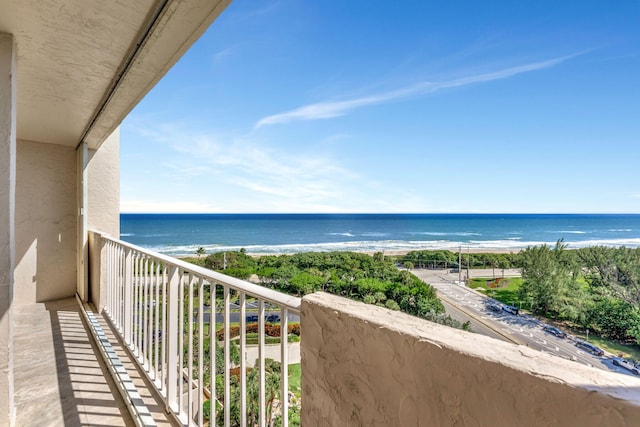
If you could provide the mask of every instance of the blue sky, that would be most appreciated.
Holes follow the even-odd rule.
[[[236,0],[124,121],[121,128],[121,211],[126,212],[435,212],[577,212],[640,213],[640,3],[634,0],[541,2],[405,1],[396,4],[380,1],[262,1]]]

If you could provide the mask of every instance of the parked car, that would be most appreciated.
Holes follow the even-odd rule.
[[[266,316],[266,321],[270,323],[275,323],[280,321],[280,315],[278,314],[273,313]]]
[[[640,369],[633,364],[632,362],[620,357],[613,357],[611,360],[614,365],[621,367],[628,370],[634,374],[640,376]]]
[[[600,356],[604,356],[604,351],[598,347],[587,342],[578,340],[577,342],[576,340],[576,346],[594,355]]]
[[[564,332],[555,327],[548,325],[547,325],[543,327],[544,331],[555,336],[559,338],[566,338],[567,334]]]
[[[501,312],[502,310],[502,306],[499,304],[495,304],[489,304],[488,306],[489,310],[496,312]]]
[[[514,315],[518,315],[519,314],[519,310],[517,307],[508,305],[504,305],[503,307],[502,305],[502,310],[506,312]]]
[[[259,320],[259,316],[257,314],[255,315],[251,314],[246,316],[246,321],[249,322],[257,322]]]

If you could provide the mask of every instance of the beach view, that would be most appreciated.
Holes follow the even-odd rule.
[[[0,427],[62,426],[289,427],[485,427],[492,426],[624,427],[640,425],[640,80],[640,3],[636,1],[594,2],[350,1],[153,0],[149,1],[1,0],[0,5]]]

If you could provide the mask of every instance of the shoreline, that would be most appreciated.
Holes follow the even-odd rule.
[[[434,252],[437,251],[448,251],[454,253],[460,253],[459,248],[443,248],[441,249],[422,249],[400,250],[367,251],[359,251],[355,250],[349,251],[312,251],[289,253],[284,252],[280,253],[275,253],[245,252],[252,257],[272,256],[289,255],[293,255],[298,253],[319,252],[350,252],[366,254],[371,256],[378,252],[382,252],[386,256],[402,256],[408,254],[409,252],[424,251]],[[462,253],[463,255],[468,253],[475,254],[515,254],[520,252],[525,249],[523,248],[463,248]]]
[[[459,253],[459,250],[451,248],[443,248],[441,249],[422,249],[400,250],[370,251],[359,251],[355,250],[337,251],[312,251],[290,252],[282,252],[278,253],[274,252],[251,252],[247,251],[246,254],[251,257],[256,258],[267,256],[293,255],[301,253],[326,252],[324,253],[337,252],[349,252],[365,254],[372,256],[378,252],[382,252],[386,256],[401,256],[406,255],[410,252],[421,251],[428,251],[432,252],[437,251],[448,251],[454,253]],[[469,253],[474,254],[516,254],[525,249],[523,248],[471,248],[462,250],[462,255]],[[173,254],[168,256],[180,259],[197,257],[197,255],[191,254]],[[202,256],[207,256],[216,253],[224,252],[226,251],[207,252]],[[238,252],[238,250],[229,250],[228,252]]]

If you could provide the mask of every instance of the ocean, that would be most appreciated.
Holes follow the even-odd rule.
[[[210,252],[245,249],[248,253],[271,254],[285,254],[314,251],[395,251],[447,249],[496,250],[519,250],[531,245],[551,244],[562,238],[572,248],[600,245],[613,246],[640,247],[640,214],[621,214],[121,214],[121,239],[145,248],[169,255],[194,255],[199,246]]]

